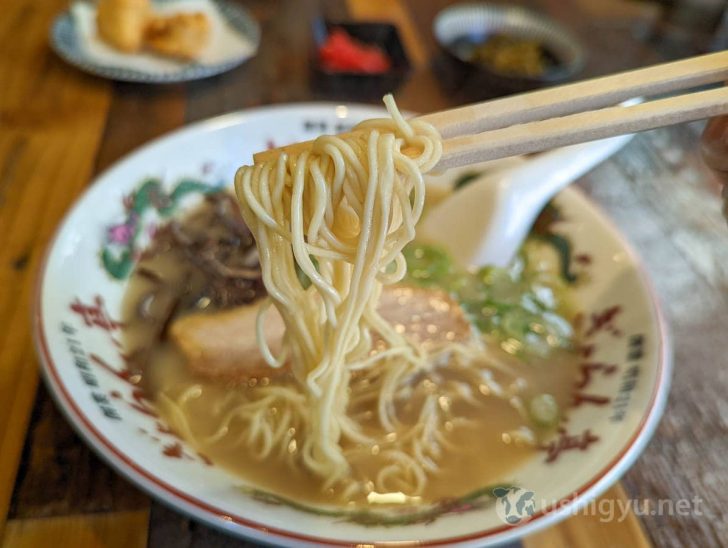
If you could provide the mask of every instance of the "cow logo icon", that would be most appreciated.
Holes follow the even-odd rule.
[[[497,497],[496,508],[497,514],[504,523],[515,526],[529,520],[535,512],[535,507],[534,492],[517,487],[497,487],[493,490],[493,494]]]

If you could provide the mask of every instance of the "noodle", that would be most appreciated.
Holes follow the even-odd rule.
[[[400,281],[407,271],[402,248],[415,238],[415,226],[423,211],[425,192],[423,176],[441,157],[441,140],[435,129],[424,122],[404,120],[390,95],[384,99],[391,118],[363,121],[347,137],[327,136],[317,138],[310,150],[295,156],[279,155],[276,159],[238,169],[235,185],[244,220],[257,241],[263,281],[270,297],[260,310],[256,334],[265,361],[275,369],[290,361],[297,385],[278,388],[277,400],[288,403],[286,418],[295,416],[303,429],[299,454],[304,466],[326,480],[326,486],[344,481],[350,470],[349,460],[356,451],[345,454],[342,440],[370,446],[375,442],[364,431],[361,422],[349,417],[351,374],[356,371],[372,389],[356,398],[356,402],[376,400],[378,426],[390,434],[403,430],[394,411],[395,402],[412,392],[411,382],[418,374],[439,364],[454,362],[466,367],[485,356],[483,343],[475,338],[467,344],[451,343],[431,352],[405,338],[377,312],[377,303],[383,287]],[[376,489],[408,489],[416,493],[423,491],[427,473],[435,473],[445,439],[442,433],[445,412],[437,406],[439,399],[433,394],[425,396],[414,426],[382,454],[391,463],[377,472]],[[257,404],[249,403],[237,407],[233,414],[250,421],[249,444],[257,440],[261,456],[266,456],[274,445],[282,443],[283,426],[271,427],[258,417]],[[281,353],[275,357],[264,339],[263,318],[272,303],[286,324]],[[384,350],[372,349],[372,333],[376,333],[384,343]],[[303,407],[290,405],[304,393],[306,402]],[[307,288],[301,283],[298,269],[311,281]],[[261,388],[264,405],[272,388]],[[498,390],[486,378],[490,391]],[[211,439],[220,439],[220,429]]]
[[[390,375],[380,397],[380,416],[386,429],[394,430],[394,418],[386,403],[396,389],[398,377],[423,366],[424,356],[377,313],[376,304],[383,285],[400,281],[407,269],[401,249],[415,237],[415,227],[424,207],[424,183],[422,174],[433,167],[441,155],[440,137],[432,127],[419,121],[406,122],[389,96],[384,99],[392,119],[364,121],[348,137],[322,136],[315,141],[311,151],[292,158],[282,154],[275,160],[238,170],[235,183],[244,218],[257,240],[264,283],[286,326],[282,354],[275,358],[265,344],[261,325],[265,307],[260,312],[258,338],[265,358],[271,367],[280,367],[288,356],[292,357],[294,374],[307,394],[310,412],[307,422],[309,431],[302,445],[303,462],[310,469],[334,482],[344,476],[349,468],[340,444],[342,436],[360,440],[365,439],[356,423],[345,420],[348,402],[348,387],[352,370],[370,368],[384,360],[396,362],[396,372]],[[371,331],[377,331],[390,350],[371,357]],[[298,279],[297,267],[312,281],[306,290]]]
[[[489,367],[509,375],[508,364],[489,352],[482,337],[474,335],[462,342],[420,343],[412,341],[382,317],[376,308],[384,286],[400,282],[408,269],[401,249],[415,238],[415,226],[423,211],[425,195],[423,175],[436,164],[441,154],[441,138],[429,124],[402,118],[391,96],[384,99],[391,118],[365,121],[344,137],[320,136],[306,152],[239,168],[234,182],[243,217],[257,243],[262,279],[268,294],[259,309],[256,333],[263,360],[272,368],[290,367],[294,382],[260,385],[219,405],[215,429],[201,438],[206,446],[222,443],[233,432],[240,432],[236,441],[260,461],[274,456],[298,464],[322,478],[324,489],[338,484],[345,499],[375,490],[423,493],[429,476],[437,474],[444,451],[453,449],[446,435],[455,428],[468,428],[473,422],[452,413],[453,402],[477,404],[476,396],[494,396],[510,402],[522,412],[518,385],[506,389],[494,380]],[[187,408],[200,392],[195,384],[174,397],[162,392],[160,399],[178,429],[190,439],[195,439],[185,417]],[[286,325],[281,348],[276,355],[264,339],[264,318],[273,305]],[[369,477],[352,477],[352,462],[365,462],[375,454],[383,464]],[[445,366],[456,378],[443,381],[436,368]],[[402,423],[396,407],[404,402],[409,420]],[[300,281],[302,273],[311,284]]]
[[[240,169],[235,183],[242,204],[228,193],[210,196],[188,216],[161,229],[141,262],[125,301],[125,343],[163,420],[206,459],[271,492],[316,504],[425,504],[466,493],[476,481],[483,485],[501,481],[559,424],[577,374],[578,358],[552,365],[562,354],[544,356],[544,348],[564,348],[564,327],[546,319],[547,312],[558,311],[559,263],[548,253],[545,271],[540,256],[520,259],[508,270],[461,269],[445,253],[418,241],[402,249],[412,238],[423,204],[422,172],[436,161],[440,140],[427,126],[403,121],[388,97],[391,119],[366,122],[344,137],[321,137],[304,153]],[[521,344],[536,354],[509,355],[505,345]]]

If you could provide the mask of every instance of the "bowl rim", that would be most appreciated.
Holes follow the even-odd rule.
[[[50,352],[43,324],[43,290],[46,279],[48,263],[63,229],[94,186],[129,156],[156,146],[160,141],[201,130],[225,127],[239,123],[249,116],[290,109],[313,108],[332,108],[344,103],[347,107],[373,110],[374,106],[360,103],[304,102],[265,106],[242,110],[206,119],[162,135],[127,154],[92,179],[91,183],[66,212],[48,244],[36,275],[31,314],[33,340],[42,375],[56,404],[75,431],[98,456],[118,473],[156,500],[193,519],[229,533],[269,544],[282,542],[290,546],[341,546],[370,545],[373,541],[343,540],[315,536],[270,526],[241,516],[231,515],[222,509],[197,499],[156,477],[114,446],[83,413],[64,386]],[[593,216],[598,218],[627,254],[651,304],[659,339],[657,355],[657,373],[647,409],[634,433],[615,457],[592,476],[590,480],[565,498],[533,515],[529,521],[518,526],[505,525],[462,535],[424,541],[394,541],[374,542],[378,546],[479,546],[483,541],[496,540],[500,543],[515,540],[553,524],[569,513],[577,510],[602,493],[625,473],[645,448],[657,428],[667,401],[673,364],[672,344],[668,326],[653,284],[639,256],[609,217],[579,189],[572,186],[567,191],[578,195]]]

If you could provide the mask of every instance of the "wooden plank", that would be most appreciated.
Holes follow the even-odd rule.
[[[606,3],[601,0],[574,0],[580,12],[591,19],[598,20],[603,24],[617,25],[621,23],[636,30],[640,27],[651,27],[657,24],[665,11],[665,6],[657,3],[647,2],[636,2],[629,0],[612,0]]]
[[[638,518],[631,509],[631,504],[623,488],[618,484],[611,488],[591,505],[577,514],[554,526],[525,538],[522,543],[524,548],[557,548],[568,547],[591,548],[617,547],[646,548],[652,546],[644,532]],[[626,507],[628,510],[621,514]]]
[[[2,548],[73,547],[96,548],[145,548],[147,544],[148,510],[90,515],[74,515],[50,518],[11,520],[7,523],[2,541]]]
[[[185,88],[180,85],[174,85],[154,87],[140,86],[136,84],[116,83],[114,86],[113,101],[109,112],[108,119],[96,160],[95,169],[97,174],[125,155],[151,140],[180,127],[184,124],[186,107]]]
[[[214,528],[197,523],[160,504],[154,504],[151,511],[148,543],[150,547],[157,548],[203,547],[218,548],[250,548],[264,546],[260,543],[239,539]]]
[[[108,83],[84,75],[66,65],[48,49],[47,34],[53,17],[68,4],[63,0],[40,2],[25,0],[4,5],[0,26],[0,80],[2,84],[0,100],[0,234],[6,235],[0,250],[0,325],[5,326],[0,336],[0,458],[0,530],[4,522],[37,383],[38,374],[29,330],[30,306],[36,270],[48,239],[67,206],[83,187],[90,175],[109,106],[110,88]]]
[[[399,0],[347,0],[347,5],[352,18],[362,21],[379,21],[393,23],[398,27],[401,38],[413,66],[417,68],[425,68],[428,63],[428,53],[420,37],[420,33],[411,18],[405,5]]]
[[[80,440],[55,405],[45,387],[40,385],[29,427],[22,460],[19,468],[8,519],[24,519],[86,514],[102,512],[119,512],[135,510],[149,510],[149,498],[100,460],[87,445]]]
[[[672,59],[659,54],[654,42],[648,42],[640,35],[651,32],[643,27],[650,24],[648,19],[623,16],[619,24],[615,24],[613,19],[605,18],[607,8],[612,14],[622,12],[621,2],[599,2],[599,0],[527,0],[525,6],[551,17],[566,28],[578,40],[585,50],[585,65],[581,73],[575,77],[579,79],[603,75],[654,64],[661,61]],[[586,2],[600,3],[605,9],[599,16],[594,16]],[[676,57],[688,56],[687,53]]]
[[[27,436],[22,461],[18,472],[10,514],[11,518],[30,518],[131,510],[148,510],[150,502],[148,498],[98,459],[94,454],[76,435],[52,402],[45,388],[40,386]],[[144,143],[182,125],[185,114],[184,88],[178,85],[153,87],[116,83],[103,136],[95,162],[95,171],[99,172]],[[91,177],[87,178],[80,183],[87,184]]]

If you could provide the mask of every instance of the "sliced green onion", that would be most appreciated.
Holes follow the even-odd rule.
[[[542,427],[552,427],[556,426],[559,420],[559,406],[555,399],[552,395],[544,393],[536,396],[530,400],[528,408],[530,416],[534,423]]]

